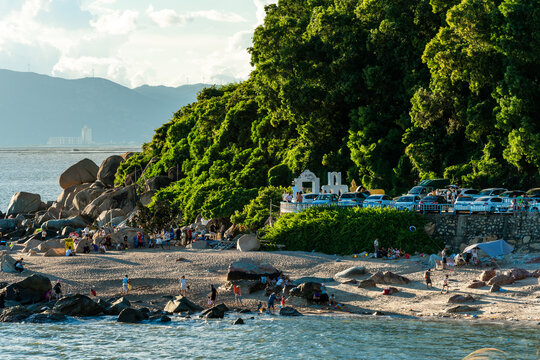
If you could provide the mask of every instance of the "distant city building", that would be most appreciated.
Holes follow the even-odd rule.
[[[47,145],[57,146],[70,145],[88,145],[93,144],[92,137],[92,129],[85,125],[81,131],[81,137],[50,137],[48,140]]]

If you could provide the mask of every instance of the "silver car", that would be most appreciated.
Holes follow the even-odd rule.
[[[379,207],[384,208],[392,204],[393,202],[391,198],[387,195],[370,195],[363,203],[363,207]]]
[[[399,197],[394,204],[394,208],[398,209],[399,210],[405,210],[414,211],[420,200],[420,196],[416,195],[405,195],[400,197]]]

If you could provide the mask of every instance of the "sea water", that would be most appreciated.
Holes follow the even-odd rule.
[[[40,194],[44,202],[56,199],[62,190],[59,185],[58,180],[63,171],[84,158],[91,159],[99,166],[103,160],[112,155],[121,154],[127,151],[141,151],[136,148],[82,148],[78,149],[68,148],[8,148],[0,149],[0,211],[5,213],[11,198],[15,193],[23,191]]]
[[[306,316],[291,318],[266,315],[230,314],[225,319],[205,321],[196,317],[189,319],[174,316],[172,322],[165,324],[118,324],[115,317],[107,317],[88,319],[73,319],[57,324],[0,324],[0,355],[2,359],[196,359],[439,359],[461,359],[479,348],[496,348],[505,352],[505,359],[538,359],[540,355],[540,332],[537,325],[484,324],[467,321],[430,321],[368,316]],[[239,316],[244,317],[245,325],[232,325],[232,321]]]

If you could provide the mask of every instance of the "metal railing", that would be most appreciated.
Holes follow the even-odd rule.
[[[491,205],[459,204],[456,210],[455,204],[421,204],[399,203],[393,201],[382,203],[355,204],[350,202],[338,202],[319,204],[308,203],[280,202],[280,214],[291,213],[295,213],[300,212],[312,207],[360,207],[393,208],[398,210],[425,213],[458,214],[456,213],[469,214],[475,213],[484,214],[511,214],[527,212],[540,213],[540,202],[524,204],[512,204],[511,201],[505,201]]]

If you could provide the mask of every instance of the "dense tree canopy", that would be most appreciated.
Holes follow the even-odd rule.
[[[347,182],[355,181],[369,188],[383,188],[391,194],[399,194],[411,187],[415,180],[432,177],[447,177],[458,185],[475,187],[494,186],[525,188],[539,185],[540,133],[540,3],[536,0],[280,0],[278,4],[268,6],[264,24],[255,30],[251,52],[254,69],[247,82],[202,90],[196,102],[179,110],[172,119],[157,130],[151,142],[144,145],[143,152],[132,157],[118,169],[117,183],[136,181],[142,186],[147,178],[168,174],[175,182],[156,193],[154,199],[168,204],[181,212],[187,222],[200,214],[208,218],[231,218],[252,228],[260,225],[268,215],[268,207],[263,202],[276,197],[278,186],[288,187],[294,175],[308,168],[324,179],[326,171],[343,171]]]

